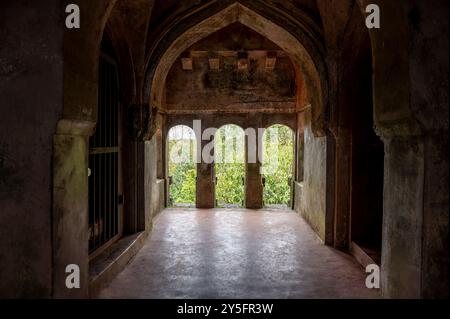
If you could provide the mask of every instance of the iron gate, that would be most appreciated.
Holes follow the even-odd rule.
[[[99,65],[99,99],[98,120],[95,133],[90,139],[89,161],[89,251],[91,255],[107,247],[122,235],[122,226],[121,194],[120,175],[121,171],[120,134],[119,126],[120,120],[119,97],[119,87],[117,66],[114,60],[102,54]]]

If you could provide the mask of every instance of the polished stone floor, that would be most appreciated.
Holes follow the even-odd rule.
[[[109,286],[101,292],[100,298],[311,298],[378,298],[378,291],[367,289],[365,285],[365,274],[363,269],[351,256],[323,245],[315,234],[303,219],[291,211],[257,210],[228,210],[166,209],[156,220],[153,231],[145,245],[123,272],[118,275]]]

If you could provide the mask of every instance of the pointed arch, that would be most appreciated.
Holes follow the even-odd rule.
[[[164,109],[165,82],[169,71],[178,56],[192,45],[211,34],[220,30],[235,22],[239,22],[264,36],[276,44],[291,56],[292,60],[299,72],[297,72],[304,82],[307,94],[304,105],[296,105],[300,110],[310,104],[313,110],[312,121],[313,130],[316,136],[321,136],[325,135],[327,97],[328,93],[327,76],[326,69],[319,46],[317,44],[320,40],[308,34],[300,27],[295,30],[288,30],[258,12],[238,2],[236,2],[204,19],[182,32],[173,29],[173,34],[168,32],[164,39],[160,39],[160,45],[153,50],[148,59],[144,87],[144,101],[148,101],[151,108]],[[271,8],[262,6],[261,10],[269,10]],[[284,21],[283,17],[278,17],[277,21]],[[202,13],[197,16],[203,17]],[[304,46],[303,42],[307,42]]]

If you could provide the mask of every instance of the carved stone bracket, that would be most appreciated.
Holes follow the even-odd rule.
[[[126,129],[128,136],[134,140],[139,140],[143,139],[148,129],[149,123],[151,120],[150,118],[151,116],[149,108],[147,105],[130,105],[126,110]]]
[[[156,107],[151,107],[151,110],[149,110],[149,117],[148,117],[146,129],[144,133],[143,138],[145,140],[151,140],[156,133],[160,126],[158,126],[158,122],[157,117],[158,119],[158,113],[160,113],[160,110]]]

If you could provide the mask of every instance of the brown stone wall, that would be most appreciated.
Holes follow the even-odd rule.
[[[296,79],[294,67],[288,55],[272,42],[249,28],[239,23],[234,23],[229,26],[211,35],[195,44],[185,51],[174,63],[168,75],[166,85],[166,106],[169,111],[193,111],[200,110],[241,111],[243,109],[263,110],[268,108],[277,112],[296,108]],[[268,53],[276,56],[275,69],[266,69],[266,61]],[[211,69],[208,61],[211,56],[218,59],[219,70]],[[192,70],[183,69],[182,60],[185,56],[189,58],[192,64]],[[246,69],[238,69],[238,63],[243,54],[246,65]]]
[[[249,58],[249,70],[239,71],[237,67],[238,57],[221,57],[221,71],[209,70],[208,58],[193,58],[194,66],[194,71],[183,70],[181,60],[177,60],[168,76],[167,83],[167,96],[166,101],[168,110],[173,111],[178,110],[182,111],[189,110],[216,109],[224,111],[238,111],[243,108],[257,109],[268,109],[279,110],[295,108],[295,77],[293,67],[288,57],[278,58],[276,68],[269,71],[265,69],[265,57]]]
[[[52,187],[53,137],[57,122],[62,112],[63,82],[63,63],[62,40],[63,35],[60,0],[48,0],[36,6],[34,1],[1,1],[0,6],[0,37],[2,41],[0,48],[0,206],[0,298],[6,297],[49,298],[52,293]]]

